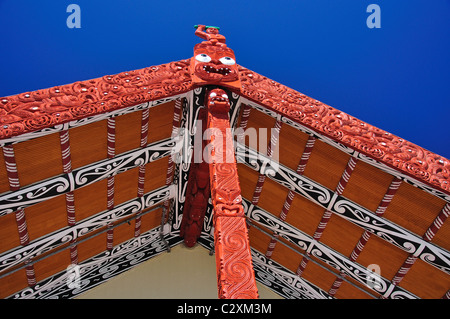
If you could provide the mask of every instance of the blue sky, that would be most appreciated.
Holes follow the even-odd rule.
[[[450,158],[450,0],[332,0],[222,1],[84,0],[44,0],[38,1],[0,0],[0,73],[0,97],[73,82],[169,62],[191,57],[193,46],[201,40],[194,35],[194,24],[216,25],[227,38],[227,43],[235,52],[238,63],[259,73],[445,157]],[[371,29],[366,26],[367,6],[373,3],[381,7],[381,29]],[[69,29],[66,24],[68,4],[79,4],[81,11],[81,29]]]

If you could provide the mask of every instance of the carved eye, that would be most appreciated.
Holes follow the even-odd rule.
[[[204,62],[206,63],[211,61],[211,59],[207,54],[201,53],[203,54],[198,54],[195,58],[197,61]]]
[[[223,57],[218,60],[223,64],[227,65],[231,65],[235,64],[235,60],[233,58],[229,57]]]

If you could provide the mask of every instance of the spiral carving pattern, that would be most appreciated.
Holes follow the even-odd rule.
[[[208,128],[212,128],[211,143],[215,151],[211,153],[210,166],[210,178],[212,199],[214,208],[215,247],[219,297],[227,299],[253,299],[258,298],[246,223],[242,201],[233,144],[231,134],[226,134],[230,127],[228,116],[229,100],[225,92],[220,89],[214,89],[207,97],[208,113]]]
[[[151,67],[109,75],[94,79],[83,81],[79,81],[69,84],[0,98],[0,139],[7,138],[53,126],[70,121],[142,103],[186,92],[192,89],[192,83],[188,68],[191,60],[187,59]]]
[[[215,218],[215,236],[216,264],[218,277],[219,295],[221,298],[232,299],[250,299],[258,297],[255,290],[256,284],[252,264],[251,254],[248,248],[248,235],[244,217],[222,217]]]

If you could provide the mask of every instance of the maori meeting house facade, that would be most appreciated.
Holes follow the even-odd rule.
[[[450,297],[450,173],[449,160],[241,66],[217,28],[198,25],[195,32],[202,40],[195,44],[193,58],[54,87],[0,98],[0,298],[74,298],[147,260],[169,252],[176,246],[201,247],[216,264],[218,298],[258,298],[260,284],[282,298],[339,299],[358,298],[418,298],[437,299]]]

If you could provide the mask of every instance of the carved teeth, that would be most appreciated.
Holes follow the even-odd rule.
[[[228,68],[216,68],[210,65],[204,65],[202,69],[208,73],[218,73],[223,75],[227,75],[232,71]]]

